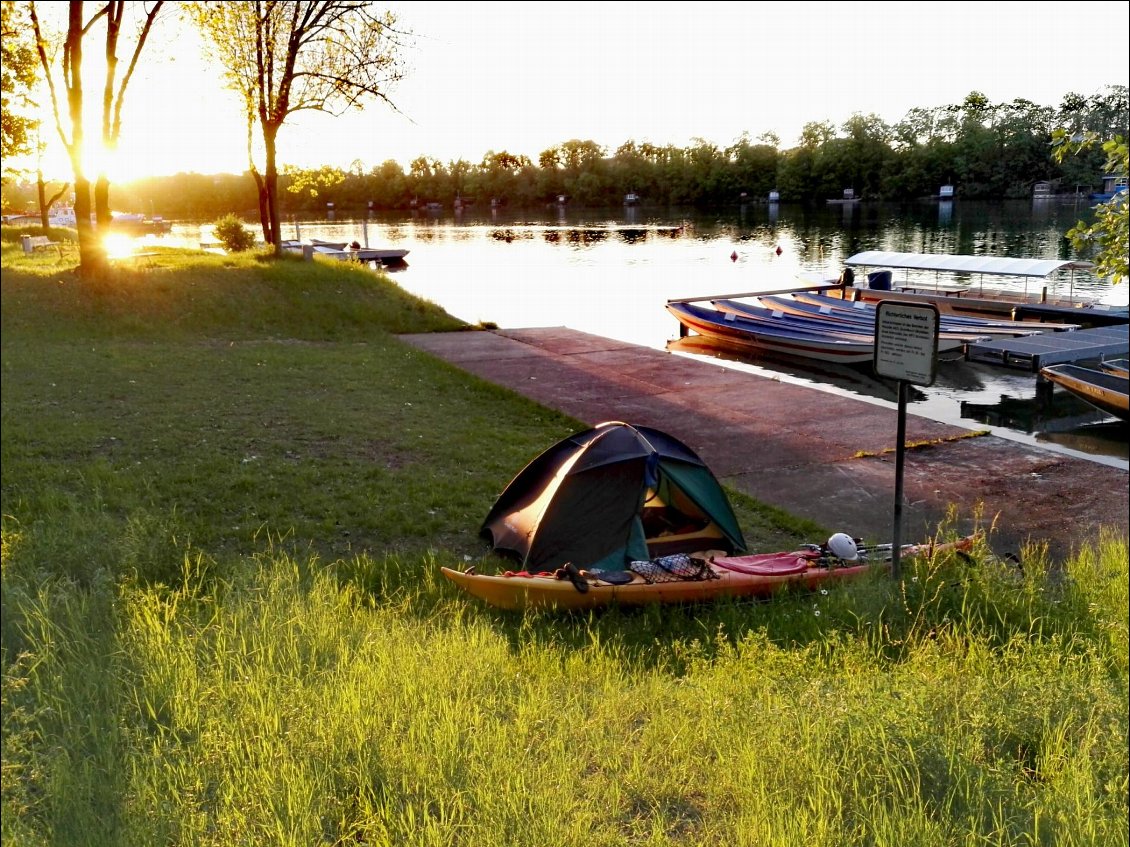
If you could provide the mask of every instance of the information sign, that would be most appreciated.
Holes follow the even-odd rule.
[[[923,304],[884,300],[878,303],[876,312],[874,368],[877,375],[924,386],[931,386],[935,382],[939,328],[939,313],[935,304]]]

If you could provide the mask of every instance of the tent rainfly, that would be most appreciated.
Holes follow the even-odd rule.
[[[532,461],[505,487],[482,525],[480,536],[490,541],[496,551],[515,557],[529,571],[552,570],[570,563],[585,569],[625,569],[630,562],[680,552],[722,550],[729,554],[746,552],[746,545],[731,506],[717,479],[693,450],[674,437],[656,429],[619,422],[607,422],[559,441]]]

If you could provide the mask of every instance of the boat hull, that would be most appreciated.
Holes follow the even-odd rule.
[[[392,264],[403,263],[409,252],[409,249],[389,248],[351,247],[345,242],[333,242],[317,239],[311,239],[309,245],[315,254],[346,261],[369,262],[379,262],[385,264]],[[293,241],[283,242],[284,249],[294,252],[302,252],[304,246],[301,242]]]
[[[1039,371],[1042,377],[1066,390],[1100,410],[1125,421],[1130,419],[1130,381],[1126,376],[1069,364],[1063,364],[1044,367]]]
[[[716,300],[711,303],[721,311],[736,314],[767,327],[780,326],[825,333],[831,336],[875,345],[875,320],[848,320],[829,315],[805,314],[799,311],[791,312],[784,308],[778,308],[774,303],[785,298],[756,298],[756,303],[750,304],[729,300]],[[939,332],[938,353],[942,355],[955,353],[960,354],[967,342],[986,339],[970,332],[956,333]]]
[[[833,583],[850,581],[876,570],[885,571],[890,565],[889,552],[872,561],[828,565],[813,549],[737,557],[719,557],[708,560],[709,578],[649,582],[637,573],[628,584],[612,584],[593,577],[586,581],[586,591],[580,591],[570,579],[559,579],[552,575],[485,575],[442,567],[442,574],[462,590],[494,607],[510,610],[541,608],[568,610],[595,609],[613,605],[632,606],[704,602],[730,598],[770,598],[785,590],[811,591]],[[972,536],[944,544],[905,545],[900,555],[904,557],[971,549],[974,540]]]
[[[830,362],[851,364],[866,363],[874,360],[874,344],[867,340],[849,340],[825,333],[793,331],[769,328],[735,315],[680,302],[669,302],[665,307],[679,322],[684,331],[692,331],[719,344],[742,351],[788,357],[798,357]]]
[[[873,328],[876,318],[876,303],[861,301],[849,301],[821,294],[798,292],[794,294],[760,298],[768,305],[794,314]],[[939,313],[939,337],[959,338],[967,342],[989,338],[1012,337],[1037,334],[1055,329],[1071,330],[1079,327],[1074,324],[1062,324],[1050,325],[1004,319],[1000,320]]]
[[[1126,378],[1130,378],[1130,360],[1124,359],[1102,361],[1101,366],[1102,371]]]

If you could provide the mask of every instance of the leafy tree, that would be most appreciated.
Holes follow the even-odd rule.
[[[451,187],[454,191],[453,199],[466,199],[474,193],[474,178],[472,165],[465,160],[460,159],[449,162],[449,171]]]
[[[373,198],[381,207],[392,208],[402,206],[408,199],[408,189],[404,170],[396,160],[388,159],[377,168],[372,170],[368,178],[369,189],[367,196]]]
[[[810,188],[812,183],[817,153],[813,147],[802,146],[786,151],[779,160],[777,186],[782,198],[787,201],[810,200],[814,192]]]
[[[532,165],[528,157],[511,154],[506,151],[496,152],[492,150],[486,153],[479,167],[481,175],[480,185],[484,193],[493,199],[500,201],[516,196],[519,190],[519,181],[522,170]]]
[[[40,214],[42,228],[46,230],[50,228],[50,211],[54,204],[60,200],[71,185],[65,182],[48,198],[49,183],[44,177],[41,163],[37,162],[36,175],[36,187],[37,201]]]
[[[537,178],[536,195],[547,200],[565,192],[565,183],[562,168],[563,161],[562,146],[555,146],[544,150],[539,154],[538,161],[539,169]]]
[[[1128,277],[1128,246],[1130,242],[1130,195],[1124,190],[1111,199],[1099,204],[1095,209],[1095,220],[1089,225],[1080,220],[1067,234],[1073,245],[1083,255],[1093,255],[1097,274],[1110,277],[1116,285]],[[1098,144],[1098,138],[1092,133],[1070,136],[1065,129],[1059,128],[1053,134],[1054,156],[1060,161]],[[1102,143],[1102,149],[1107,155],[1106,167],[1108,172],[1124,176],[1130,173],[1130,156],[1125,136],[1118,135]]]
[[[92,224],[92,208],[91,185],[85,170],[84,155],[85,137],[83,119],[84,93],[82,72],[83,42],[88,25],[83,21],[83,2],[70,1],[67,8],[67,24],[62,46],[61,70],[66,112],[69,122],[69,134],[63,118],[62,105],[51,70],[52,62],[47,53],[48,44],[39,21],[35,3],[28,4],[36,42],[36,48],[48,87],[57,131],[69,157],[74,178],[76,228],[80,255],[79,274],[88,277],[100,276],[106,267],[105,249]]]
[[[322,193],[343,183],[347,176],[340,168],[326,165],[315,169],[305,169],[288,166],[284,167],[283,172],[288,179],[287,191],[293,194],[307,196],[312,199],[318,198]]]
[[[133,44],[133,49],[125,72],[119,82],[117,78],[119,60],[117,54],[125,17],[127,3],[122,0],[111,0],[105,4],[106,31],[105,44],[106,69],[102,97],[102,117],[101,128],[103,149],[111,155],[117,148],[121,133],[121,115],[127,89],[154,23],[158,20],[165,0],[156,0],[151,5],[145,4],[145,16]],[[112,218],[109,201],[109,180],[104,168],[97,176],[94,193],[96,219],[101,227],[109,226]]]
[[[109,183],[104,174],[100,174],[92,198],[92,187],[84,162],[86,140],[83,116],[85,96],[82,71],[85,38],[102,18],[106,26],[105,51],[107,66],[103,98],[102,127],[102,144],[115,146],[121,130],[121,111],[128,82],[135,68],[153,22],[164,2],[157,0],[150,9],[136,43],[127,72],[115,91],[118,40],[126,4],[117,0],[98,5],[89,20],[84,20],[84,3],[80,0],[70,0],[67,5],[66,27],[61,46],[60,75],[66,114],[52,70],[54,57],[48,55],[49,43],[39,17],[35,2],[29,2],[28,8],[41,69],[47,83],[57,132],[67,152],[74,177],[74,208],[80,255],[79,274],[85,277],[98,277],[106,270],[106,253],[97,229],[109,225],[110,217],[108,198]],[[97,225],[92,220],[92,213],[97,209]]]
[[[763,199],[775,187],[783,200],[822,203],[849,185],[868,197],[911,199],[936,193],[941,185],[952,184],[963,197],[1027,196],[1033,181],[1047,179],[1069,190],[1097,185],[1107,157],[1098,144],[1081,149],[1076,155],[1058,159],[1050,152],[1050,126],[1064,127],[1074,137],[1090,131],[1100,138],[1129,135],[1127,87],[1110,85],[1106,93],[1092,96],[1068,95],[1058,108],[1041,107],[1020,98],[997,106],[975,92],[956,106],[912,109],[901,122],[888,128],[876,115],[854,115],[837,130],[828,122],[808,124],[800,146],[781,151],[773,134],[763,135],[755,145],[745,133],[725,150],[699,138],[685,148],[627,141],[609,154],[593,142],[573,139],[544,151],[536,164],[527,157],[491,151],[478,164],[418,157],[407,174],[394,160],[368,172],[359,160],[319,186],[310,183],[297,195],[286,195],[288,183],[302,189],[302,173],[284,168],[278,182],[288,210],[318,211],[331,198],[339,209],[396,208],[413,198],[449,204],[458,195],[523,207],[540,204],[565,194],[579,204],[618,205],[627,191],[639,192],[648,204],[694,203],[701,206],[737,203],[741,197]],[[125,185],[116,187],[115,195],[145,209],[159,204],[164,215],[202,219],[236,211],[251,219],[265,181],[253,168],[254,184],[244,175],[183,175],[137,182],[133,195]],[[35,186],[6,182],[0,189],[9,207],[34,203]],[[266,203],[261,204],[260,221],[267,221]],[[50,209],[45,190],[40,210]],[[247,127],[256,132],[255,113]]]
[[[734,202],[739,198],[740,193],[730,175],[732,170],[730,157],[715,145],[701,138],[692,139],[694,146],[687,149],[690,181],[686,188],[689,201],[696,204],[703,203]]]
[[[800,136],[800,144],[802,148],[811,150],[819,147],[835,137],[835,130],[832,124],[826,120],[819,122],[808,122],[803,126]]]
[[[842,126],[846,141],[841,150],[844,161],[841,173],[842,181],[855,190],[857,196],[875,197],[884,194],[883,178],[886,162],[890,153],[891,130],[879,116],[873,113],[865,116],[855,112]]]
[[[423,202],[438,201],[446,194],[447,171],[443,163],[435,158],[420,156],[411,162],[409,172],[411,180],[415,187],[417,196],[422,195]]]
[[[745,192],[747,199],[766,200],[770,191],[777,188],[779,153],[777,147],[779,143],[770,132],[758,138],[762,143],[751,145],[747,134],[743,134],[726,152],[732,164],[730,170],[733,175],[733,182],[739,197]]]
[[[35,105],[30,94],[36,82],[37,57],[34,44],[27,36],[22,11],[13,0],[4,0],[0,6],[0,155],[6,163],[12,158],[32,153],[34,134],[38,121],[22,112]],[[5,164],[4,178],[6,181],[9,171]]]
[[[206,35],[212,55],[224,67],[229,86],[242,97],[247,120],[249,161],[259,189],[261,221],[265,239],[275,246],[276,255],[281,255],[281,220],[278,187],[277,137],[288,116],[307,109],[337,116],[352,108],[362,108],[366,98],[372,97],[394,106],[385,91],[403,77],[400,54],[402,46],[393,13],[376,11],[374,4],[357,0],[254,0],[250,2],[194,2],[186,5],[190,17]],[[253,156],[253,127],[258,126],[264,164],[261,177]]]

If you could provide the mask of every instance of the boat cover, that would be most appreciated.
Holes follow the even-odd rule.
[[[1090,262],[1074,260],[1027,259],[1003,257],[910,253],[883,251],[865,251],[849,257],[844,264],[848,266],[884,267],[945,272],[1032,277],[1045,277],[1061,269],[1076,270],[1089,269],[1095,266]]]

